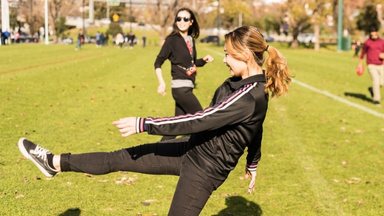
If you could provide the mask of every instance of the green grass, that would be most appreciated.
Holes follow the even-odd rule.
[[[148,142],[157,141],[161,137],[142,134],[122,138],[111,122],[123,116],[168,116],[173,114],[173,101],[168,87],[166,96],[157,95],[157,82],[154,72],[153,63],[160,48],[156,46],[148,46],[145,50],[138,46],[133,49],[118,49],[112,46],[97,48],[93,45],[85,45],[81,51],[74,51],[74,46],[62,45],[24,44],[0,47],[2,54],[0,61],[0,134],[1,147],[0,156],[0,215],[138,215],[166,215],[178,177],[146,175],[128,172],[120,172],[99,176],[89,176],[77,173],[62,173],[51,179],[45,178],[35,166],[21,155],[17,147],[19,137],[26,137],[57,153],[72,152],[109,151]],[[255,193],[250,195],[246,193],[249,181],[243,179],[245,155],[226,181],[211,197],[200,215],[328,215],[384,215],[384,176],[383,172],[384,134],[383,119],[293,83],[287,96],[271,100],[267,118],[264,125],[263,154],[259,167]],[[352,58],[352,52],[337,52],[333,49],[323,49],[319,52],[304,49],[292,50],[276,44],[287,58],[295,79],[374,111],[383,114],[383,108],[373,107],[367,89],[371,83],[368,72],[359,78],[354,71],[358,61]],[[215,59],[214,63],[208,64],[198,72],[196,94],[203,106],[207,106],[215,89],[230,74],[222,62],[223,48],[210,45],[198,44],[198,55],[211,54]],[[169,62],[163,66],[165,79],[170,83]]]

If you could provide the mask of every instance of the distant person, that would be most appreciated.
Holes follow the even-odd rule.
[[[37,31],[35,34],[35,43],[39,43],[40,41],[40,33]]]
[[[101,33],[100,36],[100,46],[103,46],[104,44],[105,37],[104,33]]]
[[[0,40],[1,45],[6,45],[5,38],[5,32],[1,31],[3,30],[1,28],[0,30],[1,42]]]
[[[96,47],[101,47],[101,35],[99,31],[97,31],[96,36],[95,40],[96,38]]]
[[[199,26],[194,14],[189,8],[181,8],[176,13],[173,25],[173,30],[167,37],[155,61],[155,70],[159,85],[157,91],[160,95],[165,95],[166,85],[162,73],[162,69],[161,67],[167,58],[171,63],[171,71],[172,81],[171,83],[172,95],[175,101],[175,115],[181,115],[189,113],[194,113],[202,110],[202,107],[196,96],[192,93],[195,86],[195,82],[197,67],[203,67],[207,62],[211,62],[214,60],[212,56],[208,55],[200,59],[197,59],[197,55],[195,41],[198,37],[200,32]],[[176,136],[165,136],[162,140],[172,139]]]
[[[354,45],[353,49],[354,47],[354,57],[355,57],[357,58],[359,54],[359,52],[361,48],[361,43],[359,39],[358,39],[354,42],[353,46]]]
[[[15,35],[15,39],[16,43],[20,43],[20,32],[18,31],[16,31]]]
[[[131,33],[128,35],[128,42],[131,50],[132,49],[133,49],[136,38],[135,34],[133,32],[129,32]]]
[[[142,37],[142,47],[145,48],[146,46],[146,37],[144,34]]]
[[[22,154],[31,161],[48,177],[53,177],[59,172],[76,172],[100,175],[120,171],[134,172],[157,175],[174,175],[179,177],[168,214],[170,216],[198,216],[213,192],[223,184],[237,164],[242,155],[246,152],[245,179],[251,178],[246,192],[251,193],[255,190],[258,163],[261,157],[261,147],[263,135],[263,123],[267,114],[269,94],[273,97],[277,97],[287,92],[291,79],[285,59],[276,48],[268,46],[258,28],[250,26],[243,26],[225,35],[224,57],[223,61],[229,69],[231,77],[226,80],[217,89],[209,107],[200,112],[164,118],[155,118],[125,117],[113,122],[119,130],[123,137],[144,132],[155,135],[192,135],[185,137],[161,142],[139,145],[111,152],[104,152],[73,154],[53,154],[48,150],[24,138],[19,139],[18,146]],[[60,191],[56,192],[44,188],[45,197],[54,193],[56,197],[61,196]],[[265,52],[268,52],[268,58],[265,62]],[[39,191],[40,187],[30,189]],[[266,61],[265,71],[262,69]],[[126,190],[136,189],[132,187]]]
[[[108,45],[109,41],[109,35],[107,32],[105,35],[104,44],[107,45]]]
[[[115,38],[115,42],[119,49],[120,48],[123,46],[124,41],[124,37],[122,33],[118,33]]]
[[[81,49],[81,46],[84,42],[84,36],[83,31],[84,30],[80,29],[77,37],[77,44],[75,48],[75,50]]]
[[[367,67],[371,77],[372,83],[372,87],[367,88],[373,99],[373,103],[377,106],[381,106],[380,103],[381,97],[380,93],[380,89],[384,84],[384,74],[383,59],[384,55],[381,59],[379,54],[384,53],[384,41],[380,38],[376,27],[372,27],[370,30],[370,37],[364,42],[362,51],[360,57],[359,66],[362,66],[364,57],[366,54],[366,61]]]

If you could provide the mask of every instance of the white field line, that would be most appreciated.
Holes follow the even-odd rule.
[[[322,94],[340,102],[346,104],[373,115],[384,119],[384,114],[380,113],[368,108],[363,106],[349,101],[345,99],[338,96],[332,94],[326,91],[318,89],[307,84],[299,81],[295,79],[292,79],[292,82],[300,85],[301,86],[311,90],[318,93]]]

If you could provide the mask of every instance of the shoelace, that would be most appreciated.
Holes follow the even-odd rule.
[[[37,145],[35,149],[30,151],[30,153],[35,155],[40,158],[44,160],[46,160],[47,154],[51,152],[50,151],[46,149],[41,147],[42,146]]]

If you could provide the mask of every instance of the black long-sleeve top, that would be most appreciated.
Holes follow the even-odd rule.
[[[249,77],[242,80],[238,78],[228,78],[216,91],[209,107],[197,113],[165,118],[154,118],[150,117],[137,119],[137,131],[142,132],[146,131],[150,134],[165,135],[184,135],[191,134],[189,142],[192,147],[188,152],[187,155],[196,166],[201,169],[206,171],[207,175],[218,180],[225,180],[230,171],[234,169],[239,159],[244,152],[245,148],[248,147],[247,162],[247,167],[251,170],[256,168],[261,156],[261,145],[263,129],[263,123],[266,115],[268,104],[268,94],[265,93],[265,76],[261,74]]]
[[[155,68],[161,68],[161,67],[165,60],[169,59],[171,63],[171,73],[172,79],[179,79],[190,80],[195,83],[196,72],[189,76],[183,68],[188,68],[193,66],[192,59],[185,41],[183,37],[179,34],[174,34],[176,35],[171,35],[167,37],[156,59],[154,64]],[[196,51],[195,42],[193,38],[193,51],[192,55],[194,64],[198,67],[204,66],[206,62],[202,58],[196,59],[197,54]]]

